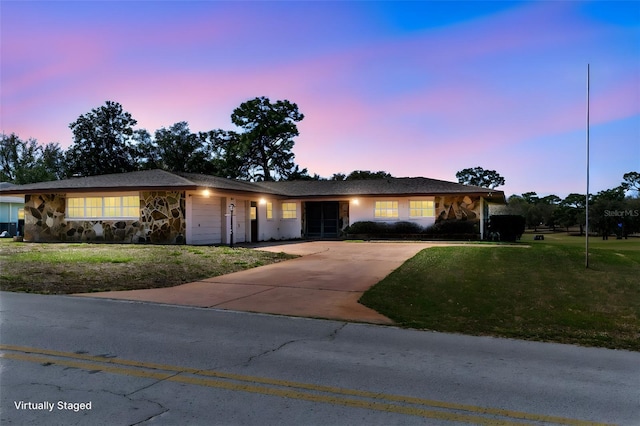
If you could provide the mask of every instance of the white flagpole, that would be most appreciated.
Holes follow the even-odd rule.
[[[590,80],[590,67],[588,63],[587,68],[587,98],[586,121],[586,228],[585,251],[585,267],[588,268],[589,266],[589,197],[589,102]]]

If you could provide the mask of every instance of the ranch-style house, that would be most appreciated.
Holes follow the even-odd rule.
[[[231,236],[231,223],[233,219],[233,237],[235,242],[250,242],[304,238],[340,238],[348,225],[358,221],[411,222],[427,227],[441,220],[465,220],[477,222],[481,238],[485,235],[489,204],[505,204],[505,197],[502,191],[420,177],[346,181],[305,181],[250,182],[197,174],[150,170],[127,173],[75,178],[0,188],[1,196],[17,195],[24,196],[24,240],[33,242],[90,241],[205,245],[210,244],[229,244]]]

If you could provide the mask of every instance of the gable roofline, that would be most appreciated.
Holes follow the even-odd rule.
[[[12,186],[0,189],[0,195],[21,194],[75,192],[90,192],[103,191],[107,192],[140,190],[196,190],[206,188],[252,194],[274,195],[290,198],[313,198],[371,196],[466,195],[475,195],[492,198],[492,202],[506,203],[503,191],[421,177],[389,178],[370,180],[331,181],[326,180],[318,181],[310,180],[267,182],[250,182],[194,173],[172,172],[155,169],[143,171],[74,178],[62,180]]]

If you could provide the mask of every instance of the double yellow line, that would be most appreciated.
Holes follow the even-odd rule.
[[[541,415],[501,409],[489,408],[403,396],[274,379],[169,365],[103,357],[11,345],[0,345],[1,358],[28,362],[53,364],[87,370],[196,385],[245,392],[262,394],[294,399],[388,412],[448,421],[487,425],[506,425],[539,422],[554,424],[582,426],[602,424],[561,417]]]

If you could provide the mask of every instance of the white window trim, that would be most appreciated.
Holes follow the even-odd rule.
[[[139,204],[139,198],[140,196],[138,192],[129,192],[123,193],[120,192],[116,193],[68,193],[65,198],[65,218],[69,220],[83,221],[106,220],[140,220],[140,209],[138,204],[138,214],[135,216],[108,216],[104,215],[98,216],[69,216],[69,199],[78,198],[102,198],[102,213],[104,213],[105,206],[104,203],[104,198],[109,198],[118,197],[122,199],[124,197],[136,197]],[[86,212],[86,205],[85,207],[85,214]],[[122,209],[122,204],[120,208]]]
[[[267,201],[265,204],[265,216],[267,221],[272,221],[274,218],[274,214],[273,216],[274,211],[273,206],[273,202]],[[271,207],[270,212],[271,210],[271,217],[269,217],[269,206]]]
[[[373,205],[373,210],[374,210],[373,214],[374,220],[395,220],[399,219],[400,215],[400,203],[398,200],[386,199],[381,200],[374,200]],[[396,208],[386,209],[388,208],[380,209],[376,208],[377,203],[382,203],[384,202],[395,202],[397,207]],[[377,213],[378,210],[396,210],[396,216],[378,216]]]
[[[297,220],[298,216],[298,214],[297,203],[293,202],[282,202],[281,205],[281,214],[282,220]],[[285,204],[291,204],[295,207],[294,208],[293,210],[285,210],[284,207]],[[296,216],[292,217],[285,217],[285,212],[294,212]]]
[[[410,199],[409,202],[409,218],[413,218],[417,219],[422,218],[432,218],[436,216],[435,201],[434,199],[423,198],[425,199]],[[421,215],[415,216],[411,215],[411,211],[416,209],[411,207],[411,202],[431,202],[433,205],[432,209],[434,214],[430,215]],[[426,210],[422,208],[418,209],[416,210]]]

